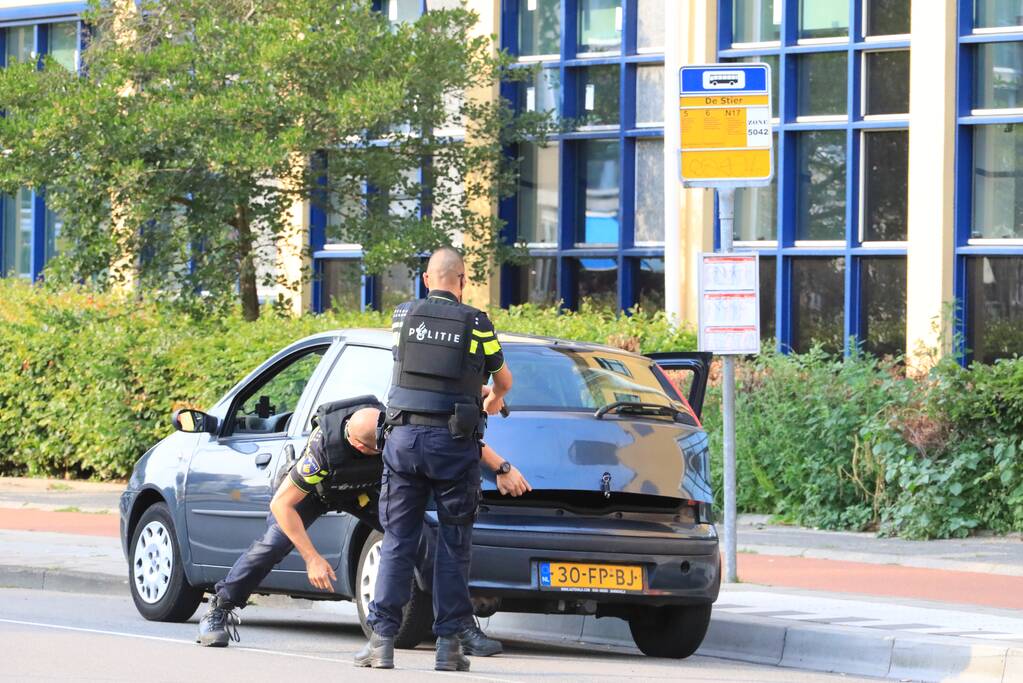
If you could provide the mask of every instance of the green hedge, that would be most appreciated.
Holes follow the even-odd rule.
[[[838,361],[818,352],[795,356],[766,353],[753,361],[739,363],[737,401],[738,504],[741,511],[771,513],[793,522],[833,529],[870,529],[910,537],[964,536],[975,529],[1023,530],[1023,359],[965,370],[950,360],[943,361],[924,379],[907,379],[899,366],[864,357]],[[0,283],[0,473],[122,479],[145,450],[170,431],[168,416],[176,406],[208,406],[236,381],[284,345],[316,331],[348,327],[386,327],[386,314],[339,312],[285,319],[268,312],[254,324],[235,316],[219,319],[195,319],[172,307],[147,301],[124,301],[84,290],[56,292],[8,278]],[[646,352],[695,348],[692,331],[673,329],[661,313],[621,317],[595,310],[561,314],[553,309],[524,306],[492,313],[497,329],[600,342]],[[703,415],[711,439],[720,501],[720,388],[714,379]]]
[[[863,357],[838,361],[818,352],[801,355],[764,354],[752,362],[739,364],[737,395],[737,492],[739,511],[770,513],[799,524],[831,529],[872,530],[910,538],[963,537],[975,529],[1023,532],[1023,359],[964,369],[951,359],[942,360],[925,379],[907,379],[898,364]],[[715,385],[710,391],[704,416],[716,462],[713,469],[720,501],[721,452],[720,391]]]
[[[126,478],[134,462],[150,446],[168,433],[171,410],[184,405],[209,406],[238,380],[279,349],[300,338],[319,331],[350,327],[389,327],[389,314],[335,311],[319,316],[281,318],[268,311],[256,322],[249,324],[236,315],[221,319],[196,319],[173,307],[144,300],[124,300],[83,290],[53,291],[14,279],[0,280],[0,473],[101,478]],[[493,313],[498,330],[575,338],[649,350],[695,348],[695,338],[688,330],[673,330],[663,314],[640,314],[628,318],[595,311],[558,315],[555,310],[527,306]]]

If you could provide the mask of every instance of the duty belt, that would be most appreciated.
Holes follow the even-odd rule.
[[[422,414],[417,413],[403,413],[401,424],[406,425],[414,425],[438,427],[448,427],[451,415]]]

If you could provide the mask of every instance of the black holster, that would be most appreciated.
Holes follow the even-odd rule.
[[[448,420],[448,429],[453,439],[460,440],[476,437],[481,423],[479,406],[475,404],[465,403],[456,403],[454,406],[454,412]]]

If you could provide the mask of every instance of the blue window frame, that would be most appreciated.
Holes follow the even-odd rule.
[[[45,193],[22,189],[12,196],[0,195],[0,276],[14,275],[34,280],[40,278],[47,262],[54,256],[60,243],[61,220],[46,206]],[[30,58],[34,53],[41,61],[43,55],[51,54],[64,66],[77,70],[80,66],[80,59],[82,35],[81,24],[74,13],[82,11],[87,3],[64,3],[55,5],[0,10],[0,68],[5,68],[9,60]]]
[[[531,257],[527,265],[502,267],[500,305],[561,300],[567,308],[578,308],[581,292],[603,304],[626,310],[637,304],[659,305],[663,300],[663,225],[663,2],[675,0],[503,0],[502,5],[501,47],[518,56],[522,68],[540,67],[552,77],[541,80],[557,90],[552,96],[536,85],[502,84],[502,95],[521,109],[537,110],[551,102],[560,117],[579,121],[578,128],[553,137],[549,148],[539,153],[532,149],[510,150],[526,162],[519,196],[501,202],[500,215],[507,223],[504,238],[513,243],[523,236]],[[544,242],[531,242],[537,236],[545,236]]]
[[[905,279],[897,277],[905,256],[905,196],[883,191],[892,183],[906,183],[908,151],[908,109],[897,99],[879,97],[894,86],[908,91],[908,34],[865,37],[867,26],[907,26],[909,21],[892,21],[892,1],[849,0],[845,16],[810,15],[805,0],[718,0],[718,55],[720,61],[766,61],[772,64],[776,102],[774,114],[776,177],[771,189],[744,189],[737,192],[736,246],[760,252],[762,266],[775,268],[774,277],[761,280],[775,291],[761,291],[761,297],[774,297],[773,306],[762,306],[762,315],[774,315],[774,321],[762,320],[762,330],[775,334],[779,350],[804,351],[814,337],[833,350],[848,353],[857,338],[868,349],[892,349],[891,324],[883,341],[869,338],[880,326],[874,310],[863,310],[861,281],[866,278],[872,292],[888,283],[877,280],[891,274],[896,292]],[[899,259],[888,268],[866,267],[874,258]],[[806,282],[830,288],[821,292],[794,291]],[[872,67],[880,60],[883,65],[895,64],[896,72]],[[905,305],[892,308],[904,315]]]
[[[1023,352],[1023,260],[1023,113],[1019,84],[1023,74],[1023,30],[1016,4],[989,0],[960,0],[958,16],[958,68],[955,201],[955,295],[961,307],[955,326],[962,362],[989,362]]]

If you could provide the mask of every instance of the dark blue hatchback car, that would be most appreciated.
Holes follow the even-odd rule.
[[[519,498],[501,497],[490,473],[484,473],[483,500],[473,537],[471,587],[477,614],[484,617],[499,611],[592,615],[627,619],[638,648],[651,656],[686,657],[695,651],[704,637],[720,582],[720,555],[713,520],[707,437],[699,422],[710,356],[697,353],[639,355],[600,345],[504,334],[501,341],[516,383],[507,400],[512,416],[490,421],[486,441],[524,473],[534,490]],[[276,473],[304,446],[317,405],[366,393],[386,398],[392,371],[391,333],[383,330],[344,330],[306,338],[279,352],[234,387],[188,432],[179,430],[159,442],[138,461],[121,500],[121,533],[134,603],[146,619],[184,621],[193,615],[203,596],[264,529]],[[264,581],[258,591],[303,598],[355,601],[365,630],[365,613],[373,596],[381,535],[345,513],[329,513],[310,526],[311,538],[339,576],[333,594],[315,590],[308,582],[303,561],[293,552]],[[411,648],[430,635],[430,576],[418,576],[399,645]],[[427,535],[436,528],[436,518],[428,512]]]

